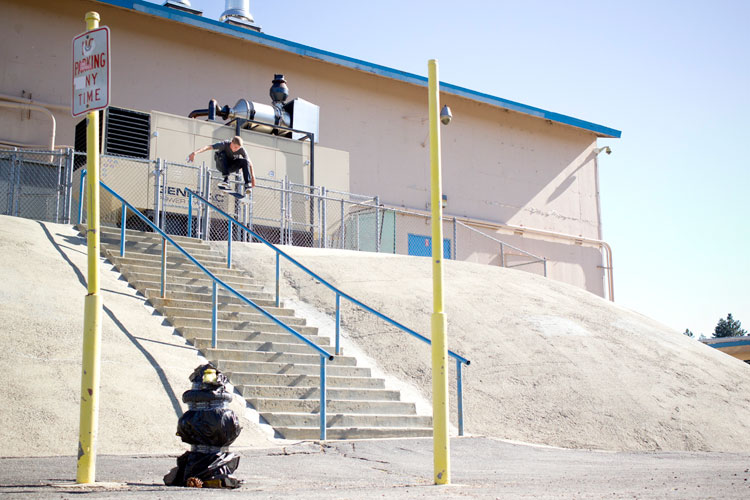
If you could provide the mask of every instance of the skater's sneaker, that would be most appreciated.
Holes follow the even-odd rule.
[[[224,180],[218,183],[218,188],[224,190],[230,190],[231,188],[231,186],[226,178]]]

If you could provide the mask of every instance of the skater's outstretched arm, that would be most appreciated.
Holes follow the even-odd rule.
[[[208,145],[202,147],[195,151],[190,153],[188,157],[188,162],[193,162],[197,153],[198,154],[213,149],[213,145]]]

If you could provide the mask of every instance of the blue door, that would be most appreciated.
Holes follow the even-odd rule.
[[[408,236],[408,254],[414,256],[419,256],[432,257],[431,236],[419,235],[410,233]],[[443,259],[451,259],[451,240],[447,238],[443,240]]]

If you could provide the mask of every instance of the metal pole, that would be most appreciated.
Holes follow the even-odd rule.
[[[447,318],[443,308],[443,275],[442,270],[443,250],[441,176],[440,132],[438,119],[439,109],[439,85],[437,60],[429,60],[428,66],[430,145],[432,226],[433,298],[433,313],[431,318],[432,346],[433,435],[434,457],[434,476],[435,484],[450,484],[450,444],[448,430],[449,415],[448,400],[447,367]]]
[[[356,217],[356,250],[359,251],[360,249],[360,214],[358,213]]]
[[[227,268],[231,269],[232,255],[233,223],[231,219],[228,219],[228,239],[227,262]]]
[[[248,221],[247,226],[250,230],[254,230],[253,226],[254,194],[255,189],[252,189],[249,195],[248,212]],[[252,242],[252,235],[248,234],[248,241]]]
[[[501,267],[505,267],[505,259],[504,250],[504,246],[501,242],[500,247],[501,265]]]
[[[379,196],[375,196],[375,203],[376,206],[375,211],[375,249],[376,253],[380,253],[380,209]]]
[[[204,212],[203,237],[204,241],[209,241],[210,237],[210,208],[208,205],[204,205]],[[211,172],[207,171],[204,177],[205,183],[205,199],[210,200]]]
[[[322,205],[321,238],[322,238],[323,248],[328,248],[327,235],[327,213],[326,192],[324,187],[321,187],[321,196],[320,201]]]
[[[280,214],[279,237],[279,244],[282,245],[284,244],[285,222],[285,200],[286,190],[285,192],[286,184],[286,179],[282,184],[282,188],[280,192]]]
[[[344,204],[344,200],[342,196],[341,200],[340,217],[340,248],[343,249],[345,248],[345,221],[344,219],[345,215]]]
[[[11,181],[12,182],[11,187],[12,196],[11,215],[18,217],[19,213],[20,184],[21,162],[18,158],[15,147],[11,162],[13,175]]]
[[[70,224],[71,220],[72,200],[72,180],[74,161],[74,154],[72,148],[68,148],[66,151],[66,187],[64,217],[64,224]]]
[[[78,212],[78,218],[77,223],[81,225],[82,219],[83,203],[83,199],[85,195],[83,187],[85,178],[87,174],[87,170],[83,169],[81,172],[81,176],[79,182],[79,189]]]
[[[161,159],[157,159],[155,168],[154,173],[155,184],[154,189],[155,189],[154,196],[154,209],[153,211],[154,223],[158,228],[162,229],[160,221],[160,209],[161,187],[161,167],[162,169]]]
[[[275,276],[276,278],[276,287],[275,304],[277,308],[280,307],[280,255],[277,251],[276,256]]]
[[[547,275],[547,261],[546,256],[543,261],[544,271],[544,276],[546,279]]]
[[[454,216],[452,220],[453,222],[453,260],[457,260],[457,220]]]
[[[166,283],[167,275],[166,277],[167,265],[167,242],[166,238],[162,238],[162,244],[161,267],[161,298],[165,298],[166,288]]]
[[[458,426],[459,436],[464,436],[464,419],[463,404],[462,381],[462,364],[460,360],[456,360],[457,378],[457,400],[458,422]]]
[[[212,295],[212,348],[216,350],[217,344],[217,282],[213,280]]]
[[[120,253],[120,257],[124,257],[125,251],[126,232],[127,216],[127,206],[123,201],[121,212],[121,230]]]
[[[96,441],[98,429],[98,416],[102,301],[99,282],[100,218],[99,193],[99,111],[93,111],[87,114],[87,161],[89,173],[88,186],[87,234],[88,252],[88,269],[87,292],[84,309],[84,325],[80,417],[77,469],[76,479],[77,483],[95,483],[96,463]],[[99,27],[100,15],[95,12],[88,12],[85,17],[86,21],[86,29],[90,31]]]
[[[320,440],[326,440],[326,364],[326,357],[322,355],[320,357]]]
[[[186,233],[188,238],[192,238],[192,227],[193,223],[192,218],[192,191],[188,191],[188,210],[187,229]]]
[[[335,331],[335,354],[338,355],[340,354],[340,323],[341,317],[340,310],[341,312],[340,305],[340,299],[341,297],[339,293],[336,293],[336,308]]]
[[[57,156],[58,177],[55,210],[55,223],[59,223],[60,211],[60,200],[63,188],[63,175],[62,160],[62,156]]]

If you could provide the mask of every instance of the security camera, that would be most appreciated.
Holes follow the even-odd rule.
[[[601,153],[602,152],[604,152],[609,155],[610,154],[613,152],[609,146],[603,146],[605,147],[596,148],[594,151],[595,155],[597,155]]]
[[[445,125],[447,125],[451,122],[452,118],[452,114],[450,108],[446,105],[444,105],[440,113],[440,118],[441,122]]]

